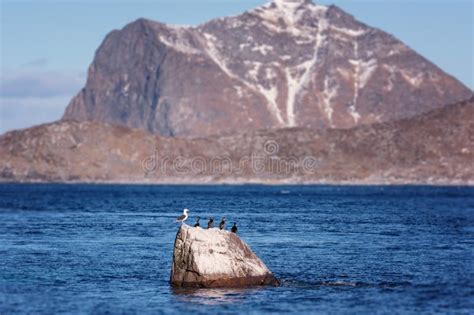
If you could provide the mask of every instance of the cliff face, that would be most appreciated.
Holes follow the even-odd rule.
[[[177,233],[173,253],[173,261],[170,279],[170,283],[176,287],[242,287],[252,285],[279,285],[278,281],[271,273],[265,265],[237,235],[226,230],[194,228],[183,224]]]
[[[109,34],[99,48],[89,71],[86,85],[70,103],[64,115],[65,120],[94,121],[111,123],[145,130],[159,135],[193,138],[211,135],[228,135],[250,130],[290,127],[301,127],[313,129],[336,128],[351,128],[359,125],[396,120],[413,116],[469,97],[473,92],[392,36],[380,30],[365,25],[335,6],[326,7],[303,0],[276,0],[268,4],[234,17],[217,19],[196,27],[178,27],[141,19]]]
[[[474,123],[474,99],[467,101],[445,107],[408,119],[341,130],[286,129],[271,131],[253,131],[232,136],[210,137],[198,139],[180,139],[157,136],[138,129],[132,129],[100,123],[63,121],[8,133],[0,137],[0,181],[87,181],[132,182],[240,182],[299,183],[304,182],[321,183],[474,183]]]

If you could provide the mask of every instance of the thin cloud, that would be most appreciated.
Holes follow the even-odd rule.
[[[20,98],[35,97],[44,98],[60,96],[71,96],[78,92],[84,83],[84,79],[78,74],[69,74],[52,71],[33,71],[19,71],[9,74],[4,75],[0,80],[0,97],[9,98]]]
[[[49,59],[47,58],[39,58],[28,62],[21,65],[22,68],[39,68],[44,67],[49,63]]]

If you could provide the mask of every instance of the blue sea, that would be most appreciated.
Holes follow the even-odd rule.
[[[474,187],[397,186],[155,186],[121,185],[27,185],[0,184],[0,314],[273,314],[278,313],[315,314],[474,314]],[[194,223],[195,217],[227,217],[230,223],[238,222],[239,234],[282,282],[282,286],[239,289],[176,290],[169,286],[169,281],[173,244],[178,227],[174,220],[185,206],[190,209],[189,224]]]

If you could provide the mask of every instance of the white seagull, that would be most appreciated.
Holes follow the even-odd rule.
[[[182,215],[176,218],[176,222],[181,222],[181,225],[188,217],[188,211],[189,211],[188,209],[184,209]]]

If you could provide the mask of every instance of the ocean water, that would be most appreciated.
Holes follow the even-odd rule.
[[[428,187],[270,186],[164,186],[102,185],[0,185],[0,314],[202,314],[325,313],[394,314],[411,313],[474,314],[474,188],[460,187]],[[230,222],[237,221],[239,234],[282,282],[282,287],[224,289],[174,290],[168,285],[173,243],[178,226],[173,220],[185,206],[190,209],[190,224],[198,216],[227,217]]]

